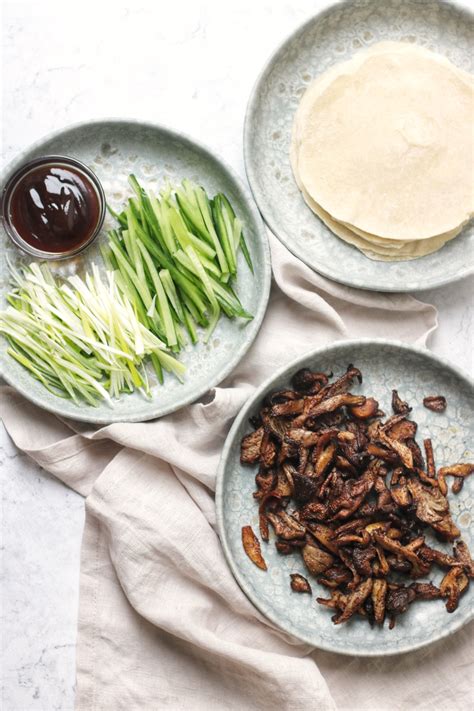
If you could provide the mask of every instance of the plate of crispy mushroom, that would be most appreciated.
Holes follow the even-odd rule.
[[[424,349],[379,339],[338,342],[303,356],[277,372],[256,391],[236,419],[226,441],[218,473],[217,502],[219,531],[226,558],[240,586],[257,608],[284,631],[305,642],[328,651],[365,656],[397,654],[423,647],[456,631],[473,617],[473,584],[472,488],[474,416],[474,384],[461,371]]]

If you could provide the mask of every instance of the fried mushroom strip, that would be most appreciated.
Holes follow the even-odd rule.
[[[389,628],[392,629],[395,625],[396,616],[404,613],[416,597],[416,592],[410,587],[406,587],[402,585],[391,585],[388,590],[386,600],[386,612],[390,620]]]
[[[314,372],[307,368],[304,368],[297,372],[293,377],[291,383],[297,392],[309,394],[315,394],[320,391],[322,387],[327,385],[329,378],[325,373],[319,372]]]
[[[301,415],[295,419],[294,423],[300,426],[310,418],[316,418],[322,415],[333,412],[345,406],[351,406],[364,405],[366,398],[363,396],[358,396],[347,393],[341,393],[327,398],[320,402],[317,394],[313,399],[308,397]]]
[[[468,588],[469,581],[461,566],[451,568],[449,572],[444,577],[440,585],[440,592],[442,597],[446,599],[446,608],[449,613],[454,612],[457,608],[461,594]]]
[[[382,626],[385,618],[386,598],[388,589],[388,585],[386,580],[382,578],[377,578],[373,580],[372,594],[371,592],[374,615],[374,621]]]
[[[245,552],[251,561],[259,568],[265,571],[267,570],[267,566],[261,552],[260,544],[251,526],[244,526],[242,529],[242,541]]]
[[[471,556],[468,548],[466,544],[461,540],[456,542],[454,549],[454,555],[457,562],[462,565],[464,570],[469,577],[472,578],[474,577],[474,562]]]
[[[350,413],[357,419],[365,420],[371,418],[375,417],[378,411],[379,404],[374,398],[367,398],[363,404],[350,407]]]
[[[370,594],[372,590],[373,582],[372,578],[369,578],[364,581],[353,591],[348,595],[346,603],[343,609],[333,620],[334,624],[342,624],[351,618],[362,606],[366,599]]]
[[[412,409],[407,402],[403,401],[399,396],[397,390],[393,389],[392,392],[392,409],[395,414],[402,414],[404,415],[409,413]]]
[[[305,536],[306,530],[304,526],[302,525],[286,512],[282,510],[277,513],[267,513],[267,518],[272,525],[277,535],[280,539],[286,540],[303,539]]]
[[[459,463],[449,466],[443,467],[438,470],[438,483],[440,490],[443,495],[447,495],[447,486],[445,480],[446,476],[451,476],[459,478],[465,478],[474,472],[474,463]]]
[[[417,599],[427,600],[438,599],[441,597],[441,593],[440,589],[435,586],[431,583],[419,583],[412,583],[409,587],[415,592]]]
[[[445,411],[447,406],[447,402],[445,397],[441,395],[437,395],[433,396],[428,396],[423,399],[423,403],[424,407],[432,411],[437,413]]]
[[[241,448],[240,461],[245,464],[254,464],[259,460],[260,454],[260,449],[264,433],[263,427],[257,428],[257,430],[243,438],[241,444]]]
[[[291,581],[290,586],[291,584],[291,588],[294,592],[303,593],[307,593],[311,594],[312,592],[311,586],[307,579],[303,576],[299,574],[290,574]]]
[[[386,535],[375,532],[372,535],[375,540],[383,549],[388,551],[403,559],[404,557],[411,565],[411,575],[414,577],[423,577],[429,570],[429,566],[408,546],[403,546],[397,541],[393,540]]]
[[[324,572],[334,564],[334,557],[317,546],[307,543],[302,549],[302,554],[303,560],[308,570],[312,575],[316,576]]]
[[[300,371],[292,378],[292,388],[283,388],[266,396],[260,409],[250,421],[255,431],[243,438],[241,445],[241,462],[257,468],[255,497],[259,507],[260,538],[276,547],[279,554],[302,558],[309,579],[297,573],[291,575],[291,588],[297,592],[311,592],[311,576],[332,593],[329,600],[318,598],[320,604],[335,611],[333,623],[341,624],[357,616],[370,624],[382,626],[387,618],[392,629],[398,615],[403,614],[414,601],[444,599],[449,613],[456,608],[474,573],[474,562],[451,515],[447,492],[446,477],[454,477],[453,491],[459,491],[464,481],[474,470],[474,465],[466,462],[436,468],[433,443],[429,436],[424,439],[424,454],[417,441],[417,423],[408,416],[411,410],[394,389],[392,393],[393,414],[386,417],[374,397],[348,392],[363,375],[351,364],[342,376],[330,383],[332,376],[306,369]],[[259,568],[266,569],[258,540],[250,527],[243,527],[242,538],[247,555]],[[439,588],[422,578],[443,569],[444,578]],[[455,542],[453,550],[430,545],[433,535],[443,543]]]
[[[449,504],[447,500],[439,490],[433,488],[429,490],[417,481],[413,479],[408,482],[408,488],[413,498],[413,501],[416,506],[416,517],[421,521],[429,525],[436,531],[449,540],[457,538],[460,534],[459,530],[452,519],[449,510]]]

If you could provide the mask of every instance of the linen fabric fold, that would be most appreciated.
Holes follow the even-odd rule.
[[[465,630],[456,635],[457,644],[446,642],[396,660],[360,660],[314,651],[274,627],[253,607],[235,581],[227,565],[217,536],[214,497],[216,471],[225,437],[237,412],[263,379],[297,355],[342,338],[378,336],[424,345],[437,324],[436,309],[407,295],[361,292],[326,280],[298,261],[270,234],[274,279],[268,310],[256,340],[233,374],[199,401],[162,419],[143,423],[115,424],[99,427],[57,418],[29,403],[7,386],[2,389],[2,418],[15,444],[43,467],[86,498],[86,519],[82,546],[77,654],[77,711],[189,710],[302,709],[367,711],[403,709],[415,704],[414,694],[423,694],[421,709],[443,700],[446,686],[452,686],[456,667],[468,661],[469,637]],[[469,698],[469,679],[457,683],[456,698]],[[399,671],[387,683],[389,668]]]

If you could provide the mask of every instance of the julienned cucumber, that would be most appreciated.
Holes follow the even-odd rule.
[[[240,249],[253,274],[251,257],[242,232],[242,226],[226,196],[218,193],[211,200],[203,188],[186,179],[177,187],[166,186],[158,196],[144,190],[134,175],[129,175],[129,182],[135,193],[119,215],[111,211],[118,223],[117,229],[110,231],[108,246],[102,250],[107,267],[116,271],[120,276],[116,283],[137,303],[137,314],[143,324],[175,352],[179,352],[186,342],[185,332],[193,344],[199,339],[199,327],[204,327],[203,340],[207,341],[222,314],[229,318],[251,319],[252,315],[243,308],[233,288],[237,275],[238,253]]]

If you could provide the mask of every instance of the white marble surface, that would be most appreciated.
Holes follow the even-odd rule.
[[[3,0],[3,164],[12,158],[18,150],[50,131],[76,121],[94,117],[121,116],[156,120],[200,138],[244,176],[242,149],[242,127],[247,98],[259,70],[275,46],[325,2],[313,0],[242,0],[233,4],[216,0],[83,1],[73,4],[55,0]],[[2,429],[0,469],[2,481],[2,689],[3,711],[71,711],[74,700],[74,651],[78,597],[79,554],[84,512],[82,499],[49,476],[17,451]],[[431,341],[432,349],[472,373],[472,280],[421,294],[421,298],[438,306],[441,325]]]

